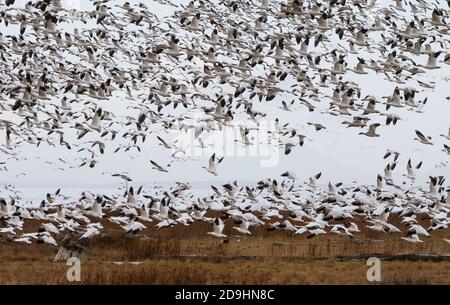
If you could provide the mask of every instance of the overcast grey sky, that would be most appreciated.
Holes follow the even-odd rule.
[[[165,149],[157,145],[156,135],[151,135],[141,153],[136,152],[112,154],[113,147],[108,147],[105,155],[99,156],[99,162],[94,169],[82,168],[58,170],[56,164],[47,164],[46,161],[55,162],[55,158],[60,156],[67,160],[75,159],[79,154],[56,147],[52,148],[42,144],[39,148],[25,144],[20,147],[20,155],[28,160],[8,160],[8,172],[0,171],[0,183],[16,185],[20,189],[24,190],[28,187],[39,187],[33,190],[33,197],[46,192],[50,189],[76,187],[91,189],[99,185],[113,187],[119,184],[118,180],[102,173],[128,172],[137,184],[148,184],[179,181],[210,183],[236,180],[243,181],[255,181],[267,177],[277,177],[286,170],[294,171],[299,179],[304,179],[318,172],[323,171],[322,182],[334,181],[370,183],[375,183],[376,175],[382,172],[388,161],[381,159],[387,148],[400,151],[402,155],[394,176],[400,178],[406,171],[406,163],[409,157],[416,163],[423,160],[420,179],[428,179],[429,175],[449,175],[449,167],[435,168],[441,162],[448,162],[448,155],[441,151],[446,140],[438,135],[447,133],[450,126],[450,100],[445,100],[450,94],[449,86],[450,66],[440,63],[441,69],[427,72],[424,78],[435,83],[435,89],[420,92],[415,100],[429,99],[421,114],[401,108],[390,111],[397,114],[402,118],[395,128],[382,126],[378,130],[382,137],[372,138],[356,135],[360,131],[341,124],[344,118],[321,114],[320,108],[314,112],[307,112],[303,106],[295,105],[292,112],[283,111],[279,107],[280,103],[266,103],[255,108],[270,112],[266,119],[270,122],[279,117],[281,123],[289,122],[309,137],[302,148],[296,147],[288,157],[279,149],[279,161],[274,167],[261,167],[261,157],[253,156],[226,156],[218,170],[219,175],[215,177],[207,173],[202,167],[207,165],[208,159],[212,152],[222,155],[220,151],[213,150],[205,151],[205,155],[192,157],[183,162],[177,162],[172,165],[169,173],[162,173],[152,170],[149,163],[150,158],[165,166],[170,160],[170,153]],[[344,79],[356,82],[362,89],[362,95],[373,95],[379,98],[392,94],[396,85],[385,80],[385,76],[368,69],[369,74],[356,77],[351,73],[345,74]],[[415,128],[433,137],[434,146],[425,146],[413,140]],[[103,108],[117,113],[128,112],[120,102],[123,96],[116,96],[113,102],[104,103]],[[170,14],[174,9],[148,0],[154,12],[161,16]],[[327,130],[317,133],[307,126],[307,122],[321,123],[327,126]],[[351,67],[356,64],[356,55],[348,54],[348,62]],[[92,9],[87,1],[81,1],[81,9],[86,10]],[[425,64],[427,59],[426,55],[417,56],[417,62]],[[405,86],[417,87],[415,80],[409,80]],[[0,130],[0,143],[4,143],[4,130]],[[27,1],[17,0],[15,6],[23,6]],[[380,118],[374,116],[372,122],[384,123]],[[165,138],[172,138],[176,136],[159,133]],[[395,1],[377,1],[389,4]],[[1,24],[0,31],[4,32],[5,28]],[[1,119],[8,114],[0,114]],[[132,4],[140,1],[130,0]],[[118,4],[123,1],[111,1]],[[10,26],[8,31],[13,31]]]

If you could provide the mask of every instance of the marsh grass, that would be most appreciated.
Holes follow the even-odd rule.
[[[64,263],[53,263],[46,261],[41,262],[37,261],[25,263],[15,262],[8,265],[0,265],[1,278],[0,283],[7,284],[118,284],[225,284],[247,285],[252,284],[449,284],[449,274],[442,270],[448,268],[448,263],[390,261],[382,262],[382,283],[371,283],[367,281],[366,276],[367,268],[365,262],[356,261],[338,262],[332,259],[322,260],[307,260],[300,262],[295,262],[273,259],[244,260],[238,259],[226,261],[202,261],[186,259],[149,259],[138,265],[133,265],[129,262],[118,266],[114,262],[90,261],[82,263],[81,282],[68,282],[65,276],[68,268]]]
[[[370,284],[366,278],[367,267],[364,256],[390,256],[414,254],[431,254],[444,256],[450,254],[450,246],[441,239],[448,238],[450,230],[434,231],[431,238],[424,238],[424,244],[415,245],[402,240],[399,235],[383,235],[369,231],[360,223],[361,233],[351,238],[330,234],[308,239],[304,236],[294,236],[288,231],[267,232],[266,226],[252,230],[252,236],[237,235],[230,228],[232,224],[227,224],[228,243],[205,234],[211,229],[209,224],[196,223],[187,228],[182,226],[156,231],[149,224],[147,229],[134,236],[125,235],[119,227],[109,222],[102,222],[105,228],[102,234],[92,239],[84,254],[82,264],[82,284]],[[0,244],[0,284],[68,284],[66,277],[68,267],[63,262],[56,263],[51,262],[59,248],[40,244],[25,245],[3,240]],[[382,284],[450,284],[450,263],[446,261],[413,261],[407,257],[402,260],[382,260]],[[24,228],[24,232],[36,230],[40,223],[33,223]],[[138,265],[134,265],[130,262],[142,262]],[[57,240],[62,240],[63,236],[57,236]],[[122,262],[121,266],[114,262]]]

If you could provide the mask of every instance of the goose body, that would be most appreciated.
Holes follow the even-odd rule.
[[[224,225],[223,221],[219,218],[215,218],[213,225],[213,231],[211,232],[206,232],[210,235],[220,238],[224,238],[227,236],[221,232],[224,230]]]

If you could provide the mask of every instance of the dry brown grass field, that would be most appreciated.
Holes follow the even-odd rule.
[[[292,236],[291,232],[284,231],[268,232],[265,226],[252,230],[253,236],[242,236],[230,229],[234,225],[227,219],[225,232],[228,236],[228,242],[205,235],[212,227],[206,223],[195,223],[188,227],[181,226],[155,231],[151,223],[147,224],[148,229],[135,236],[126,235],[115,225],[107,221],[102,221],[105,229],[89,243],[82,258],[81,267],[81,281],[75,284],[371,284],[366,277],[368,268],[366,259],[373,256],[381,258],[381,284],[450,284],[450,245],[444,242],[442,238],[448,238],[450,230],[434,231],[431,238],[424,238],[423,244],[411,244],[401,239],[401,234],[389,235],[372,232],[359,223],[361,233],[351,238],[330,234],[308,239],[304,236]],[[3,238],[0,242],[0,284],[72,284],[65,279],[68,268],[64,262],[52,262],[59,248],[41,244],[25,245]],[[39,226],[38,222],[29,222],[23,231],[33,231]],[[394,224],[405,230],[399,222],[394,220]]]

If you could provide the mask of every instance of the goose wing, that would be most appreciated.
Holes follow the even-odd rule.
[[[222,234],[223,228],[224,228],[224,224],[222,220],[220,218],[216,218],[214,222],[214,232],[218,234]]]
[[[376,124],[371,124],[369,127],[369,132],[374,133],[376,132],[376,128],[380,126],[380,124],[378,123],[374,123]]]
[[[417,136],[421,141],[426,142],[428,141],[427,137],[423,136],[425,135],[420,132],[421,131],[415,130],[415,132]]]
[[[215,157],[215,153],[210,157],[209,162],[208,169],[213,172],[215,172],[216,168]]]

